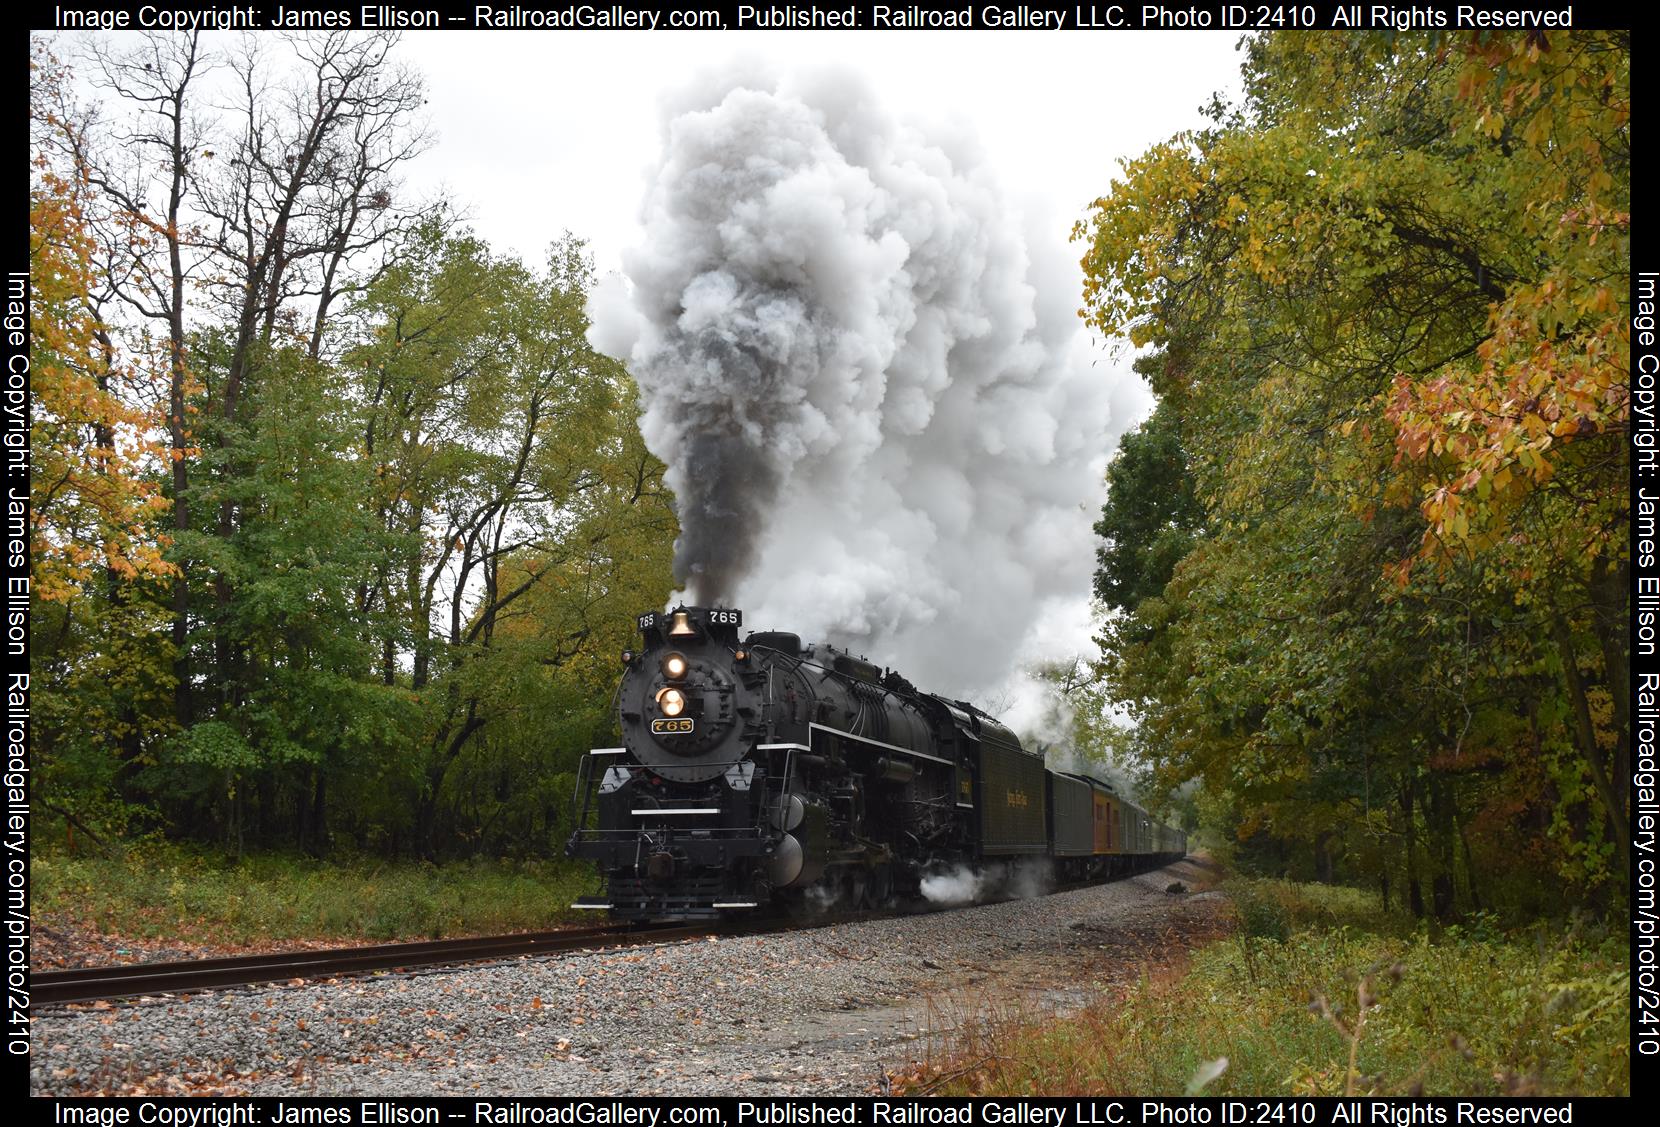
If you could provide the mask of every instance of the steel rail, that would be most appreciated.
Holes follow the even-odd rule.
[[[221,987],[349,975],[405,967],[420,967],[623,945],[633,942],[654,942],[708,934],[708,926],[652,926],[623,925],[511,935],[282,952],[184,961],[103,966],[37,971],[30,976],[30,997],[33,1004],[57,1004],[159,994],[174,994]]]
[[[185,993],[223,987],[360,974],[380,970],[439,966],[521,956],[659,942],[717,934],[734,935],[781,930],[804,930],[906,914],[891,908],[834,913],[821,917],[757,918],[734,930],[733,924],[622,924],[522,934],[295,951],[189,960],[34,971],[30,977],[30,1002],[37,1005],[86,1002],[136,996]],[[1141,869],[1104,881],[1057,882],[1052,891],[1064,891],[1119,880],[1151,870]],[[970,905],[951,905],[923,910],[949,910]]]

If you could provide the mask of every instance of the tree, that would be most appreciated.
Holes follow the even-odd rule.
[[[378,484],[375,503],[383,534],[397,548],[362,594],[363,608],[379,604],[402,627],[382,635],[382,675],[392,679],[404,654],[427,714],[424,778],[416,831],[423,850],[432,851],[451,774],[487,727],[605,693],[616,669],[608,659],[626,645],[632,610],[661,601],[670,586],[668,563],[675,527],[657,464],[639,439],[631,384],[619,365],[587,345],[585,304],[592,273],[579,240],[556,242],[543,273],[491,254],[478,240],[430,226],[418,235],[422,246],[366,293],[362,312],[374,329],[351,359],[370,410],[363,435]],[[599,718],[584,705],[570,729],[578,742],[591,734]],[[570,676],[580,677],[584,693],[570,696]],[[596,660],[606,667],[602,679],[594,680]]]
[[[87,49],[92,84],[105,114],[65,141],[103,204],[92,218],[110,296],[132,316],[112,319],[112,331],[167,359],[174,560],[182,565],[174,581],[172,637],[177,658],[175,718],[184,727],[233,702],[244,679],[234,638],[212,626],[232,614],[234,590],[226,571],[209,572],[222,544],[234,538],[240,518],[223,480],[246,469],[225,455],[250,420],[246,405],[264,364],[284,348],[302,346],[313,361],[322,357],[340,299],[373,278],[400,231],[427,212],[398,200],[395,170],[426,144],[414,117],[422,100],[419,80],[389,61],[393,35],[335,35],[247,39],[231,59],[208,54],[198,34],[152,34],[118,42],[94,39]],[[231,75],[241,102],[223,115],[208,103],[202,86],[214,72]],[[192,351],[213,340],[211,367]],[[218,496],[209,509],[200,507],[203,489]],[[272,68],[286,68],[287,79],[271,78]]]
[[[201,137],[189,110],[201,70],[199,34],[184,36],[150,36],[123,62],[102,55],[95,60],[104,87],[140,109],[135,121],[106,140],[95,135],[102,122],[91,113],[78,129],[46,132],[45,140],[63,152],[94,190],[98,208],[87,215],[110,304],[119,305],[138,317],[133,352],[160,359],[168,374],[166,419],[170,441],[171,505],[175,530],[190,528],[188,459],[192,452],[187,400],[193,389],[186,357],[187,281],[196,263],[188,256],[181,222],[187,193],[190,159]],[[190,717],[189,584],[182,567],[172,574],[172,633],[176,722],[185,723]],[[103,158],[107,152],[120,153],[125,166],[119,171]]]
[[[1233,798],[1243,832],[1267,831],[1320,853],[1347,834],[1385,847],[1347,847],[1379,876],[1404,878],[1410,901],[1444,916],[1497,872],[1535,879],[1501,851],[1519,808],[1546,812],[1550,861],[1565,878],[1619,886],[1611,854],[1623,848],[1624,799],[1602,784],[1623,761],[1623,645],[1625,509],[1624,464],[1629,197],[1629,40],[1617,33],[1534,36],[1261,36],[1248,42],[1245,102],[1132,161],[1077,236],[1086,241],[1086,315],[1096,327],[1167,348],[1153,386],[1183,439],[1205,527],[1161,591],[1107,630],[1109,674],[1164,756],[1169,779],[1200,777]]]
[[[171,650],[157,631],[160,620],[152,589],[178,573],[163,557],[167,541],[160,531],[168,506],[152,473],[165,450],[157,441],[156,386],[166,375],[118,350],[100,312],[103,296],[87,212],[96,205],[86,168],[75,161],[83,129],[65,92],[66,72],[39,44],[31,46],[31,127],[39,142],[30,181],[31,373],[31,593],[36,601],[32,633],[38,767],[46,780],[76,780],[43,804],[84,827],[97,817],[120,815],[113,787],[115,775],[168,728],[155,706],[170,689]]]
[[[83,167],[59,168],[45,155],[36,158],[30,190],[30,267],[32,298],[32,444],[35,456],[31,497],[33,594],[48,601],[65,601],[113,576],[123,580],[175,574],[177,569],[162,559],[153,524],[168,505],[145,472],[146,463],[159,453],[148,432],[156,420],[145,404],[153,402],[152,372],[122,362],[98,313],[98,279],[93,268],[95,246],[84,215],[91,190]],[[72,136],[80,127],[62,116],[62,73],[55,61],[38,48],[32,60],[32,101],[37,129]]]
[[[1194,493],[1194,485],[1179,430],[1180,421],[1173,408],[1162,405],[1140,427],[1123,435],[1107,474],[1108,498],[1093,530],[1106,542],[1099,551],[1094,593],[1109,607],[1129,611],[1164,589],[1176,564],[1192,549],[1195,531],[1203,526],[1204,512]]]
[[[394,64],[388,35],[253,38],[211,54],[194,34],[88,41],[88,108],[74,105],[54,65],[37,70],[32,106],[39,164],[31,194],[37,297],[37,574],[45,601],[34,622],[42,759],[56,809],[80,828],[127,819],[241,850],[277,845],[326,852],[340,835],[362,848],[442,854],[555,849],[580,751],[613,738],[608,703],[636,610],[665,598],[676,526],[659,465],[644,449],[628,374],[587,345],[584,309],[592,268],[578,239],[560,240],[539,269],[498,254],[461,229],[447,204],[410,199],[395,176],[423,144],[420,79]]]

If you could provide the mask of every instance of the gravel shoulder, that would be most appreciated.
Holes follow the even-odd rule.
[[[43,1009],[35,1018],[30,1090],[35,1094],[522,1095],[865,1094],[884,1091],[891,1075],[914,1068],[958,1020],[991,1010],[1037,1014],[1075,1009],[1096,993],[1138,979],[1226,928],[1225,900],[1218,891],[1166,892],[1173,880],[1202,891],[1215,875],[1202,861],[1188,860],[1132,879],[1025,900],[762,935],[724,937],[441,971],[213,992],[183,998]]]

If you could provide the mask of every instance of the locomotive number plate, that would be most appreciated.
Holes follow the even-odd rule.
[[[679,719],[655,719],[651,721],[651,731],[655,734],[689,734],[695,730],[695,720],[690,718],[681,718]]]

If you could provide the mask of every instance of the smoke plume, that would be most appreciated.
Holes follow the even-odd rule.
[[[1109,430],[1114,381],[1090,370],[1090,350],[1077,325],[1077,270],[1052,223],[1034,257],[1020,219],[973,140],[961,128],[926,131],[888,116],[860,81],[842,73],[789,79],[743,71],[711,76],[666,107],[663,151],[643,204],[644,243],[624,256],[626,276],[601,284],[591,306],[595,346],[627,361],[640,386],[643,437],[668,467],[682,528],[674,565],[690,600],[743,607],[750,627],[787,629],[856,649],[932,690],[965,695],[1001,684],[1019,664],[1087,645],[1093,521],[1106,455],[1123,424]]]

